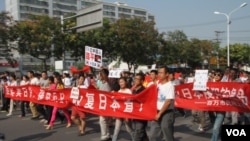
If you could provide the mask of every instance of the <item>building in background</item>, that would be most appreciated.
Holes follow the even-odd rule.
[[[77,11],[77,26],[74,28],[78,31],[76,32],[81,32],[92,29],[100,27],[104,26],[103,25],[103,19],[105,18],[109,20],[110,22],[114,22],[119,19],[122,18],[140,18],[146,22],[150,21],[154,21],[154,16],[147,11],[147,10],[140,8],[129,6],[127,4],[118,2],[113,3],[99,2],[94,5],[89,6],[81,9]]]
[[[103,18],[108,18],[112,22],[122,17],[129,18],[139,17],[146,21],[154,21],[154,16],[146,10],[142,8],[134,7],[120,2],[110,3],[98,0],[5,0],[6,11],[8,11],[14,19],[18,21],[21,20],[25,20],[29,18],[29,15],[48,15],[51,17],[61,17],[68,18],[65,16],[73,13],[77,14],[86,8],[91,7],[97,5],[101,5],[102,9],[101,14]],[[28,70],[33,69],[38,67],[35,65],[40,65],[39,60],[28,55],[24,54],[22,55],[15,55],[19,61],[23,64],[20,64],[22,70]],[[73,65],[76,59],[70,59],[70,53],[66,53],[65,60],[65,69],[69,69],[70,66]],[[49,59],[47,64],[55,64],[50,62],[50,61],[54,59]]]

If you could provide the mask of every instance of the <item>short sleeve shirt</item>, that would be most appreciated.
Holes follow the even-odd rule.
[[[158,86],[158,92],[157,105],[157,109],[160,110],[161,110],[162,107],[167,99],[174,99],[175,97],[174,85],[173,85],[171,81],[168,82],[163,84],[159,83]],[[173,109],[174,107],[174,102],[173,100],[169,107],[169,109]]]
[[[30,82],[31,85],[39,85],[40,84],[40,80],[39,82],[38,78],[35,77],[31,79]]]
[[[111,91],[111,88],[108,82],[101,82],[101,84],[99,88],[99,90],[108,91],[108,92]]]

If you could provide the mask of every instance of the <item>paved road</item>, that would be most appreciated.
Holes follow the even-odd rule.
[[[0,133],[4,133],[6,137],[6,141],[85,141],[99,141],[100,134],[100,130],[98,122],[98,117],[90,114],[87,120],[87,124],[86,135],[82,136],[78,136],[78,131],[76,125],[69,128],[65,128],[66,123],[62,124],[58,122],[55,123],[53,130],[45,130],[44,125],[38,121],[40,120],[30,120],[31,115],[29,114],[23,118],[19,118],[18,115],[21,112],[17,109],[11,117],[6,117],[6,113],[0,113]],[[202,133],[197,130],[197,125],[193,125],[191,121],[192,117],[191,118],[190,114],[185,118],[176,116],[175,129],[175,137],[176,141],[209,141],[211,134],[211,126],[208,121],[207,131]],[[123,127],[120,136],[119,141],[130,141],[130,137]]]

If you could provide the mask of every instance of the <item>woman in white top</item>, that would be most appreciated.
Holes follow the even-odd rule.
[[[86,124],[86,116],[84,112],[79,110],[75,107],[73,105],[71,115],[71,120],[78,126],[79,130],[79,136],[81,136],[85,134]],[[86,79],[84,75],[79,75],[78,80],[78,86],[76,87],[86,89],[89,87],[84,84],[85,79]]]
[[[25,117],[26,113],[25,112],[25,104],[27,109],[28,107],[29,109],[29,101],[21,101],[21,115],[18,116],[21,117]],[[23,75],[22,78],[21,83],[20,81],[20,86],[27,85],[29,84],[29,77],[27,75]]]
[[[63,73],[63,79],[62,80],[65,88],[70,88],[71,86],[71,81],[70,77],[68,73]]]
[[[130,120],[129,119],[117,118],[116,117],[115,126],[114,133],[112,139],[112,141],[117,141],[118,136],[122,125],[123,119],[125,122],[125,126],[128,133],[131,133],[132,129]],[[125,77],[121,77],[119,80],[120,90],[118,91],[119,93],[132,94],[132,92],[127,86],[127,82]]]
[[[10,84],[8,85],[13,86],[17,86],[16,76],[13,72],[10,76]],[[10,100],[9,113],[5,116],[11,116],[13,111],[14,103],[14,102],[11,98]]]

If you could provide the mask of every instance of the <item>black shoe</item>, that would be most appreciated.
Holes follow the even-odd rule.
[[[106,139],[101,139],[101,141],[111,141],[113,139],[110,137]]]
[[[39,116],[33,117],[30,119],[34,120],[38,120],[40,116],[39,114]]]
[[[5,135],[2,133],[0,133],[0,140],[4,141],[3,140],[5,139]]]
[[[62,125],[64,123],[65,119],[65,117],[61,117],[60,120]]]

